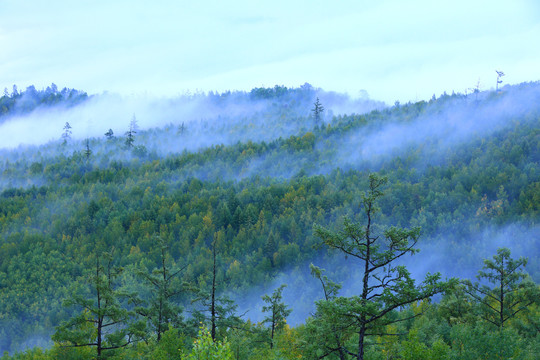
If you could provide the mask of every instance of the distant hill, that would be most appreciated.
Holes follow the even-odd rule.
[[[37,90],[33,85],[29,86],[24,90],[19,91],[16,85],[13,85],[11,94],[6,87],[4,90],[3,95],[0,99],[0,123],[9,117],[21,115],[29,113],[39,108],[43,108],[61,106],[70,107],[81,103],[88,99],[87,93],[78,90],[66,88],[59,90],[54,83],[43,90]]]
[[[387,106],[370,100],[356,102],[356,107],[367,106],[368,112],[348,113],[326,112],[318,123],[311,112],[317,96],[326,109],[355,108],[348,97],[305,86],[297,89],[279,87],[194,96],[208,113],[200,118],[170,117],[164,125],[135,129],[133,147],[126,143],[126,128],[107,136],[52,141],[43,145],[0,150],[0,351],[19,349],[31,335],[47,342],[54,327],[74,313],[72,309],[61,307],[62,300],[76,287],[84,284],[98,248],[114,249],[114,263],[127,270],[121,282],[126,290],[142,291],[134,275],[136,269],[150,271],[159,266],[161,250],[155,237],[165,240],[173,261],[186,266],[183,278],[196,286],[208,286],[212,241],[219,239],[219,291],[234,296],[261,291],[285,271],[300,275],[315,258],[328,266],[329,275],[345,279],[349,271],[327,250],[314,247],[313,224],[335,227],[343,216],[358,217],[361,194],[366,190],[369,173],[375,171],[389,178],[379,220],[382,225],[422,226],[422,251],[415,259],[433,271],[442,271],[452,275],[471,276],[497,246],[510,246],[515,254],[530,256],[528,270],[537,283],[540,279],[539,245],[540,191],[540,83],[507,86],[499,92],[445,95],[428,101]],[[75,107],[89,99],[86,93],[73,90],[58,91],[52,88],[42,91],[30,90],[0,98],[0,108],[8,110],[0,118],[28,113],[39,107],[63,105]],[[312,302],[316,285],[299,276],[303,294],[297,294],[295,301]],[[190,307],[190,296],[186,293],[177,301]],[[178,109],[185,108],[187,99],[177,99]],[[97,130],[104,135],[109,126]]]

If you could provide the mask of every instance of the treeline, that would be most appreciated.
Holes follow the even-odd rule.
[[[5,117],[26,114],[40,107],[47,107],[56,106],[61,104],[65,106],[74,106],[88,99],[87,93],[75,89],[63,88],[61,90],[53,83],[45,89],[37,90],[34,85],[30,85],[24,90],[20,90],[14,84],[10,93],[6,87],[4,90],[3,95],[0,99],[0,123]]]

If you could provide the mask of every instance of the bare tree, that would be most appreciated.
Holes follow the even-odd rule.
[[[505,76],[504,72],[503,72],[499,70],[495,70],[497,74],[496,90],[498,93],[499,89],[499,83],[500,85],[503,81],[499,79],[504,76]]]

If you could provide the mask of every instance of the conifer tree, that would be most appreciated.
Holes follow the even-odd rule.
[[[92,153],[92,151],[89,144],[89,140],[88,137],[85,141],[85,149],[84,154],[86,158],[87,162],[88,161]]]
[[[324,108],[320,102],[318,97],[317,96],[316,101],[314,104],[314,108],[312,110],[315,120],[315,124],[319,125],[322,120],[322,113],[324,112]]]
[[[485,280],[489,283],[493,284],[493,287],[476,283],[474,284],[469,281],[465,281],[466,291],[481,304],[482,311],[481,315],[483,319],[501,329],[503,328],[506,322],[521,312],[526,312],[535,302],[540,304],[540,295],[538,287],[534,284],[523,270],[527,263],[527,259],[522,257],[516,260],[510,257],[511,251],[507,248],[499,248],[496,255],[491,259],[485,259],[483,268],[479,272],[477,276],[479,281]]]
[[[282,292],[286,285],[284,284],[279,287],[270,295],[263,295],[262,300],[269,305],[263,306],[262,311],[271,313],[266,317],[264,318],[263,323],[270,323],[270,348],[272,349],[274,345],[274,337],[277,331],[282,330],[286,323],[286,319],[292,311],[282,300]]]
[[[137,121],[135,116],[134,114],[130,123],[129,130],[125,133],[126,137],[125,144],[127,148],[131,148],[134,146],[135,136],[136,132],[137,134],[138,128]]]
[[[135,311],[139,314],[147,319],[151,329],[156,334],[158,343],[163,333],[168,330],[170,324],[176,328],[182,326],[182,307],[175,303],[173,300],[185,290],[185,284],[178,278],[185,267],[179,268],[175,265],[168,252],[168,248],[163,239],[157,236],[157,242],[160,247],[160,267],[156,269],[150,274],[140,271],[137,274],[144,282],[150,286],[153,294],[152,298],[146,301],[137,296],[132,296],[132,300],[136,305]]]
[[[373,335],[383,336],[392,335],[386,331],[386,326],[400,320],[390,316],[393,311],[408,304],[428,298],[445,290],[448,285],[440,281],[440,273],[432,275],[428,273],[423,283],[417,286],[405,267],[394,263],[405,254],[416,254],[418,250],[414,249],[420,234],[420,228],[406,229],[394,227],[381,230],[374,224],[375,216],[378,211],[377,201],[383,194],[381,188],[388,180],[372,173],[369,177],[369,189],[362,197],[363,210],[365,217],[364,225],[345,218],[342,230],[334,232],[319,226],[315,226],[315,232],[325,245],[357,260],[364,275],[360,284],[361,294],[350,297],[338,297],[328,300],[317,301],[317,315],[330,325],[348,335],[348,339],[356,339],[356,347],[343,346],[343,351],[359,360],[364,359],[366,337]]]
[[[144,324],[135,321],[133,312],[126,309],[122,306],[120,300],[125,294],[118,290],[115,283],[116,279],[124,269],[112,265],[113,253],[104,253],[105,266],[101,264],[101,257],[96,253],[95,266],[93,274],[89,274],[89,292],[75,291],[73,295],[64,302],[64,306],[75,306],[81,309],[80,314],[64,322],[57,328],[52,340],[66,347],[95,347],[97,360],[105,358],[105,352],[124,347],[135,341],[139,340],[144,334]]]
[[[66,122],[63,129],[64,131],[62,135],[63,143],[61,144],[66,145],[67,143],[67,141],[71,139],[72,129],[71,124],[70,126],[69,122]]]
[[[228,328],[238,326],[241,321],[240,316],[236,315],[236,304],[230,298],[218,294],[219,289],[218,272],[220,266],[218,256],[218,248],[220,241],[220,234],[218,231],[215,235],[211,245],[212,256],[211,279],[210,289],[201,288],[195,290],[197,297],[195,301],[203,305],[203,311],[196,314],[202,321],[210,323],[210,331],[211,337],[215,342],[217,338],[217,333],[219,329],[225,330]]]
[[[107,140],[112,140],[114,137],[114,133],[112,129],[109,129],[104,135],[106,136]]]

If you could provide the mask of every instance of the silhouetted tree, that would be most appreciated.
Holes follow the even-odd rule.
[[[495,70],[497,74],[496,89],[496,91],[498,91],[499,85],[500,84],[504,81],[500,80],[500,78],[504,76],[505,76],[504,72],[497,70]]]
[[[107,139],[108,140],[112,140],[114,137],[114,133],[112,129],[110,129],[104,134]]]
[[[92,150],[90,149],[89,140],[90,139],[86,138],[85,143],[85,149],[84,154],[87,160],[89,159],[92,153]]]
[[[62,135],[63,143],[61,144],[66,145],[67,143],[67,141],[71,139],[72,130],[71,132],[72,126],[68,123],[70,122],[66,122],[63,128],[64,131]]]
[[[136,118],[134,114],[133,117],[130,123],[129,130],[125,133],[126,137],[125,144],[128,148],[132,148],[134,146],[135,136],[136,133],[138,128]]]
[[[185,130],[185,126],[184,122],[181,122],[183,123],[178,126],[178,130],[177,133],[180,134],[184,134]]]
[[[315,124],[319,125],[322,120],[322,113],[324,112],[324,108],[320,102],[318,97],[317,96],[316,101],[314,104],[314,108],[312,110],[315,120]]]

